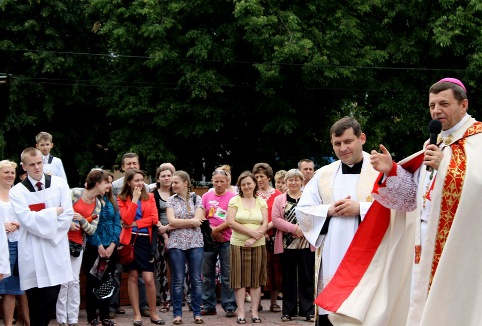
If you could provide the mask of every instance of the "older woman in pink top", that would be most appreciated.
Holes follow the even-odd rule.
[[[293,316],[304,316],[307,321],[314,321],[314,307],[312,298],[314,291],[314,258],[315,260],[314,248],[309,245],[303,234],[296,218],[295,208],[302,194],[301,188],[304,178],[303,174],[297,169],[291,169],[286,173],[285,178],[288,189],[287,193],[281,195],[275,198],[272,211],[273,224],[277,231],[275,239],[274,253],[281,255],[283,304],[282,305],[282,321],[287,321],[291,320]],[[299,300],[299,311],[298,308],[298,298]]]

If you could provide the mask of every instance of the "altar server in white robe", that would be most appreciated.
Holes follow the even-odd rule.
[[[9,253],[8,242],[6,232],[3,223],[0,223],[0,281],[4,278],[6,278],[10,276],[11,272],[10,268]]]
[[[330,281],[354,236],[359,224],[363,219],[371,204],[371,190],[378,174],[370,163],[369,154],[363,151],[363,146],[366,140],[365,136],[358,121],[350,117],[344,117],[335,123],[330,130],[331,142],[335,153],[339,160],[325,166],[318,170],[310,182],[306,185],[296,210],[298,220],[306,238],[310,243],[317,248],[315,263],[315,278],[316,294],[320,293],[326,284]],[[331,325],[327,317],[329,312],[317,306],[318,312],[317,325]]]
[[[55,175],[67,180],[66,174],[63,165],[61,158],[55,157],[50,153],[54,145],[53,141],[53,137],[50,133],[44,132],[40,132],[36,137],[36,148],[40,150],[42,154],[42,158],[44,166],[43,168],[43,172],[50,175]]]
[[[22,166],[26,170],[28,175],[26,179],[12,188],[10,192],[10,201],[21,226],[18,244],[18,263],[21,289],[26,291],[29,304],[31,325],[48,325],[50,316],[47,312],[55,308],[60,285],[73,280],[67,234],[73,218],[73,211],[69,188],[67,182],[59,177],[43,173],[42,154],[38,149],[31,147],[24,150],[21,155]]]

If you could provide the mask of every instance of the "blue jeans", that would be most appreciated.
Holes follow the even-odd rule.
[[[220,261],[221,291],[221,305],[225,312],[229,310],[235,311],[237,307],[233,289],[230,288],[230,241],[222,243],[216,242],[213,252],[204,252],[204,259],[202,268],[203,282],[203,290],[202,299],[203,309],[210,311],[214,311],[217,303],[216,293],[215,291],[216,285],[216,265],[218,254]]]
[[[201,247],[184,250],[173,248],[169,249],[171,266],[172,290],[171,296],[173,309],[173,317],[182,316],[183,285],[185,274],[185,265],[188,264],[188,272],[190,281],[191,293],[191,304],[194,317],[201,316],[201,309],[200,309],[202,294],[201,270],[202,266],[204,249]]]

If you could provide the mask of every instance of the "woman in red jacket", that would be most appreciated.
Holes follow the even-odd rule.
[[[130,302],[134,311],[134,319],[133,326],[142,326],[141,313],[139,307],[138,280],[139,271],[141,272],[146,286],[146,294],[150,312],[151,323],[162,325],[165,323],[156,313],[156,293],[154,279],[154,264],[150,261],[152,234],[152,226],[158,223],[158,213],[153,195],[146,192],[144,184],[145,172],[135,169],[126,172],[123,187],[118,197],[118,204],[123,227],[120,237],[120,243],[125,244],[134,243],[135,258],[133,262],[123,267],[128,273],[128,293]]]

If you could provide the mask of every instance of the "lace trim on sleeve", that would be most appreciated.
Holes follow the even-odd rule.
[[[386,180],[385,185],[378,188],[378,194],[373,192],[373,198],[379,202],[379,203],[388,208],[406,212],[415,210],[417,203],[417,185],[414,179],[414,175],[404,169],[399,165],[397,165],[396,175],[387,177]]]

